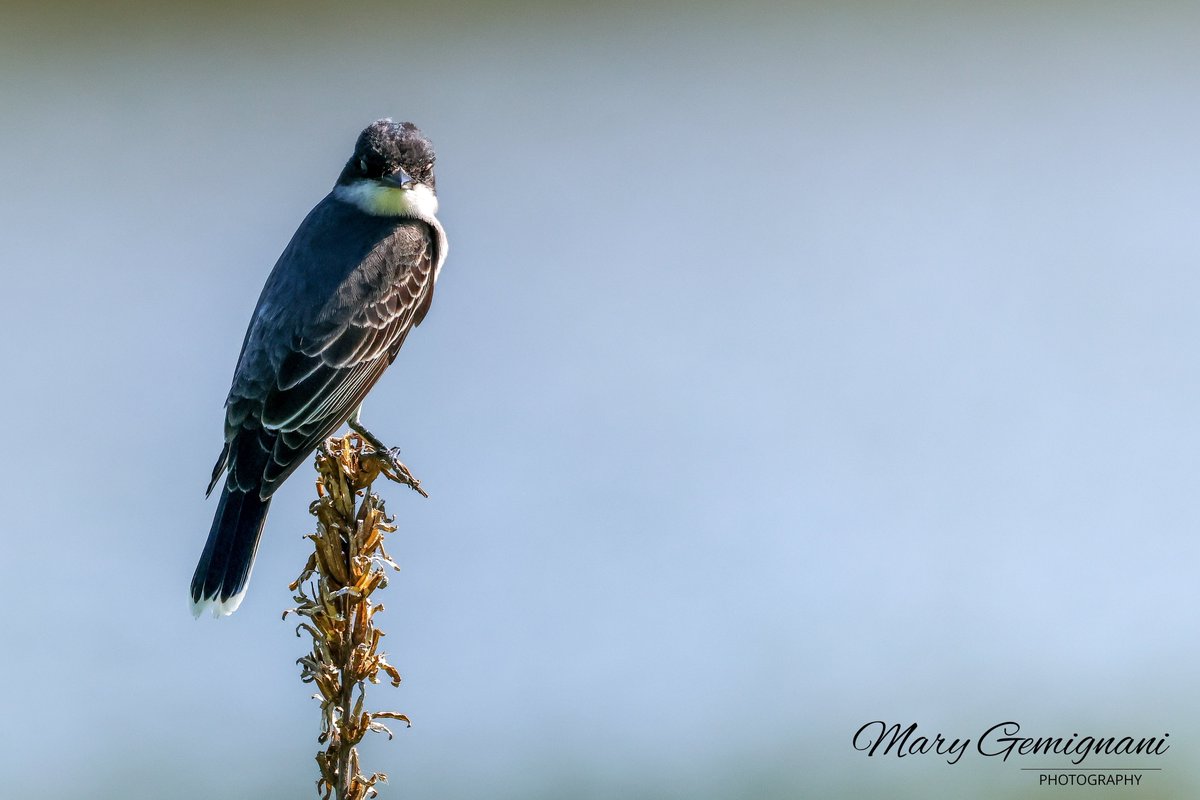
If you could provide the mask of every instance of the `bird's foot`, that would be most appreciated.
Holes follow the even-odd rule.
[[[364,470],[362,485],[355,488],[364,488],[371,483],[381,474],[391,480],[408,486],[424,497],[429,496],[421,487],[420,482],[399,459],[400,448],[387,448],[363,438],[363,442],[372,448],[362,452],[359,458]]]
[[[428,495],[421,487],[420,482],[411,472],[406,465],[399,460],[399,447],[377,451],[377,456],[382,459],[384,463],[381,471],[387,477],[392,480],[406,485],[427,499]]]
[[[357,411],[348,421],[349,427],[360,437],[361,441],[372,446],[374,452],[366,456],[377,460],[379,471],[393,481],[407,485],[425,498],[429,495],[421,488],[420,482],[399,459],[400,448],[390,448],[385,445],[361,423]]]

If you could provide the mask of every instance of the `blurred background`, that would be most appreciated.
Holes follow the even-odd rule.
[[[477,3],[6,4],[0,15],[0,234],[7,441],[0,583],[5,601],[0,758],[7,797],[117,798],[306,797],[313,791],[318,711],[293,662],[305,649],[281,615],[306,552],[312,474],[302,469],[275,498],[250,591],[234,618],[192,621],[185,594],[216,505],[202,494],[221,443],[222,406],[247,321],[265,277],[302,217],[330,188],[362,127],[382,115],[416,121],[437,145],[441,216],[452,245],[432,313],[367,401],[364,419],[403,454],[433,496],[383,489],[401,528],[388,548],[404,569],[385,591],[387,647],[406,682],[369,692],[371,706],[410,714],[414,727],[365,747],[364,765],[392,776],[382,798],[592,798],[1023,797],[1039,789],[1027,766],[1066,766],[1063,761],[868,757],[851,749],[853,731],[876,718],[971,739],[996,722],[1017,720],[1028,735],[1171,736],[1163,758],[1092,761],[1092,767],[1151,766],[1136,797],[1196,796],[1198,475],[1200,179],[1200,9],[1183,3]]]

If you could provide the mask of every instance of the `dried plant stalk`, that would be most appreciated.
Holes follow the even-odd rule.
[[[402,678],[378,648],[384,633],[375,626],[375,615],[384,608],[370,599],[373,593],[387,584],[387,569],[399,570],[383,549],[384,535],[395,530],[380,497],[371,491],[372,482],[380,475],[407,485],[424,495],[417,481],[390,454],[374,452],[356,433],[346,437],[327,439],[316,456],[318,498],[309,509],[317,519],[316,532],[308,536],[315,547],[300,575],[291,585],[297,606],[287,611],[305,618],[297,627],[297,637],[306,631],[312,638],[312,652],[298,660],[303,682],[315,684],[322,714],[322,732],[317,740],[327,748],[315,756],[321,772],[316,787],[324,800],[361,800],[377,796],[376,782],[386,782],[387,774],[375,773],[366,778],[361,771],[356,746],[370,730],[393,735],[381,719],[398,720],[411,725],[405,714],[364,711],[365,682],[379,683],[381,671],[397,687]]]

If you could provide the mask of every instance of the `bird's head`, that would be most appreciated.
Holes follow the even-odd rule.
[[[381,119],[368,126],[359,136],[353,153],[339,177],[334,192],[338,199],[355,204],[364,212],[372,215],[423,218],[433,217],[437,210],[434,169],[435,155],[431,142],[410,122],[396,123],[389,119]]]

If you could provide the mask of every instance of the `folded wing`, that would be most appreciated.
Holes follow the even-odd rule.
[[[247,337],[227,404],[226,447],[214,471],[213,486],[225,467],[229,470],[228,484],[246,491],[256,488],[267,499],[316,446],[349,418],[399,351],[409,331],[423,319],[432,300],[438,240],[428,225],[414,220],[394,228],[335,285],[323,287],[324,302],[289,307],[284,303],[291,294],[311,299],[314,285],[268,284]]]

